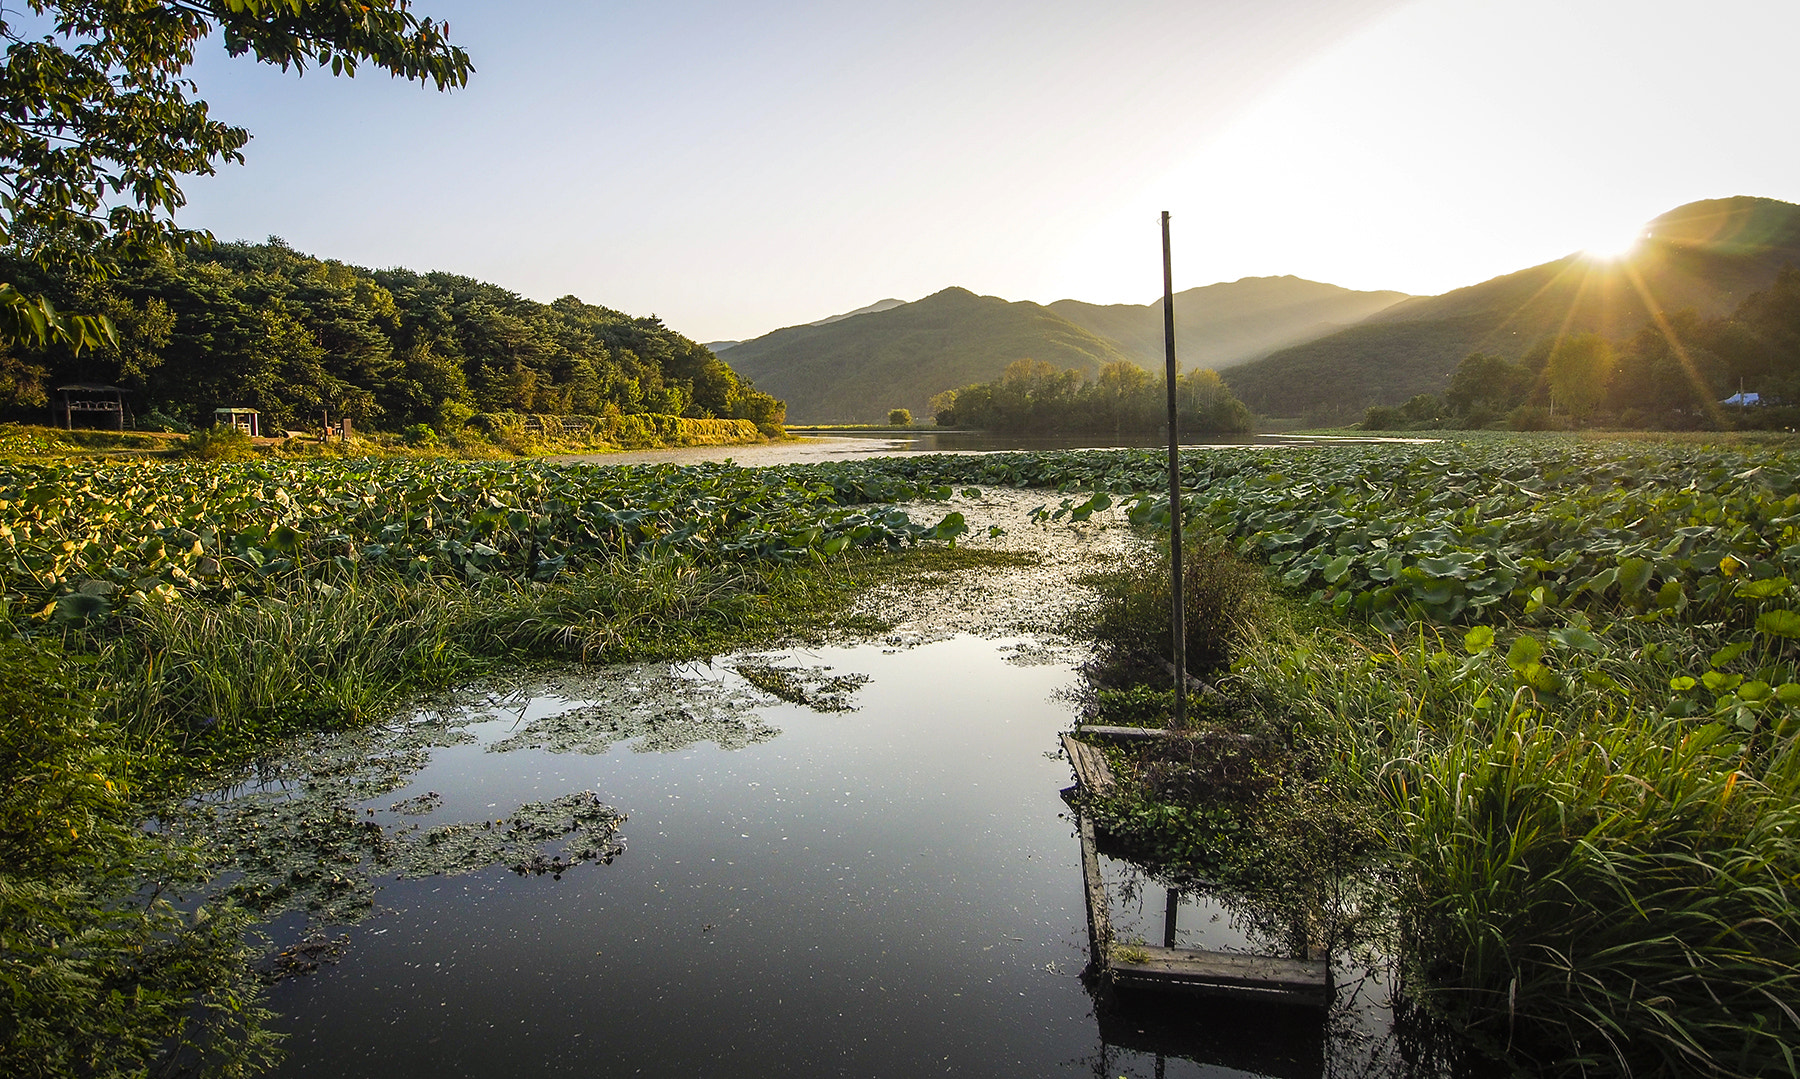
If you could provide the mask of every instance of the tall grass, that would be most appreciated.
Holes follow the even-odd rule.
[[[1670,686],[1694,660],[1695,644],[1671,630],[1668,639],[1559,657],[1565,677],[1546,690],[1542,672],[1515,665],[1486,641],[1453,651],[1426,629],[1409,640],[1382,639],[1373,646],[1328,631],[1260,643],[1238,670],[1268,707],[1287,712],[1330,762],[1337,782],[1377,806],[1386,849],[1377,870],[1395,883],[1398,938],[1427,1004],[1512,1061],[1543,1074],[1793,1076],[1800,1034],[1800,746],[1768,729],[1670,714]]]

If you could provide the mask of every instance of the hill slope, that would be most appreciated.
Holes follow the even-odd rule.
[[[1481,351],[1516,359],[1538,342],[1561,333],[1597,332],[1614,339],[1627,337],[1651,320],[1652,312],[1669,313],[1692,307],[1706,318],[1727,314],[1751,293],[1767,286],[1784,265],[1800,265],[1800,206],[1771,199],[1736,197],[1686,204],[1651,221],[1637,250],[1614,263],[1575,255],[1438,296],[1405,300],[1350,328],[1287,349],[1229,371],[1227,381],[1242,400],[1258,413],[1340,419],[1354,416],[1369,404],[1397,404],[1416,394],[1442,391],[1456,365],[1471,352]]]
[[[1257,359],[1283,347],[1313,339],[1359,322],[1408,298],[1403,292],[1361,292],[1290,276],[1249,278],[1186,290],[1174,296],[1178,358],[1184,368],[1196,366],[1219,369]],[[1123,352],[1147,368],[1158,371],[1165,362],[1161,300],[1145,305],[1094,305],[1075,300],[1061,300],[1049,305],[1049,309],[1088,331],[1117,343]]]
[[[763,391],[787,401],[789,422],[883,422],[891,408],[904,407],[921,416],[929,415],[927,399],[941,391],[996,379],[1010,362],[1026,357],[1091,374],[1104,363],[1129,358],[1115,346],[1037,304],[982,297],[962,288],[950,288],[914,302],[813,325],[781,329],[730,349],[731,367]]]

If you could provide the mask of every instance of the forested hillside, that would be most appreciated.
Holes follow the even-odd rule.
[[[929,398],[943,391],[996,379],[1016,360],[1029,358],[1092,375],[1105,363],[1128,359],[1112,342],[1103,340],[1037,304],[978,296],[963,288],[949,288],[912,303],[812,325],[782,329],[738,345],[726,352],[735,368],[787,401],[794,419],[807,422],[882,422],[892,408],[903,407],[918,415],[927,414]]]
[[[1226,373],[1227,382],[1252,410],[1268,415],[1347,419],[1371,405],[1396,405],[1420,393],[1443,393],[1460,361],[1477,351],[1516,362],[1554,337],[1590,333],[1618,343],[1685,310],[1702,320],[1726,317],[1755,292],[1769,287],[1783,267],[1800,264],[1800,206],[1772,199],[1741,197],[1688,203],[1651,221],[1636,251],[1614,262],[1576,254],[1439,296],[1410,299],[1378,313],[1356,326],[1279,352]]]
[[[204,424],[216,406],[259,408],[269,426],[317,426],[322,412],[389,431],[420,422],[447,431],[479,411],[594,415],[649,414],[749,419],[769,434],[780,430],[784,404],[753,388],[706,348],[663,326],[655,317],[633,317],[568,296],[544,305],[494,285],[453,274],[364,269],[301,254],[274,238],[263,244],[231,243],[135,263],[105,282],[59,277],[9,259],[2,276],[30,292],[43,292],[61,309],[108,315],[117,329],[117,343],[73,355],[65,348],[0,352],[0,406],[18,418],[43,419],[47,390],[68,382],[109,383],[134,391],[130,404],[136,416]]]

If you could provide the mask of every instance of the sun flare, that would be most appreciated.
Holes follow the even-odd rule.
[[[1629,255],[1634,251],[1645,235],[1645,229],[1641,224],[1626,230],[1596,234],[1582,249],[1582,254],[1592,261],[1615,261]]]

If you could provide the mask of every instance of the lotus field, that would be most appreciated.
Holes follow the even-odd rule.
[[[291,583],[327,589],[360,572],[386,572],[409,578],[550,580],[567,571],[619,558],[792,559],[833,555],[851,546],[897,546],[924,538],[953,539],[963,530],[959,514],[926,528],[895,508],[852,508],[845,491],[725,466],[609,468],[503,465],[436,460],[214,465],[169,463],[11,465],[0,470],[0,587],[13,610],[76,624],[103,619],[121,603],[167,602],[186,595],[222,601],[272,593]],[[900,497],[949,498],[948,489],[896,487]],[[846,492],[866,502],[870,491]]]
[[[1214,536],[1265,569],[1290,611],[1260,624],[1218,683],[1246,723],[1277,732],[1293,769],[1268,788],[1352,808],[1371,838],[1294,890],[1340,897],[1335,932],[1388,941],[1417,997],[1517,1066],[1547,1073],[1800,1075],[1800,675],[1800,458],[1783,449],[1483,437],[1464,442],[1187,452],[1185,527]],[[717,647],[739,628],[769,633],[841,602],[861,579],[841,573],[853,552],[951,540],[985,525],[974,508],[897,509],[899,503],[944,502],[971,484],[1046,489],[1041,524],[1059,528],[1121,510],[1153,534],[1170,526],[1159,455],[1124,450],[899,458],[761,469],[380,461],[0,465],[0,594],[14,634],[50,654],[92,652],[90,666],[43,659],[95,700],[113,740],[72,742],[60,775],[95,780],[65,801],[98,805],[120,781],[158,773],[146,760],[245,754],[288,732],[377,716],[398,691],[468,677],[475,658],[524,654],[628,659],[708,623],[730,632],[689,637],[679,648]],[[28,784],[5,794],[45,828],[42,849],[54,854],[74,833],[27,802]],[[9,686],[24,694],[43,679],[23,657]],[[87,999],[70,995],[60,1015],[83,1016]]]

